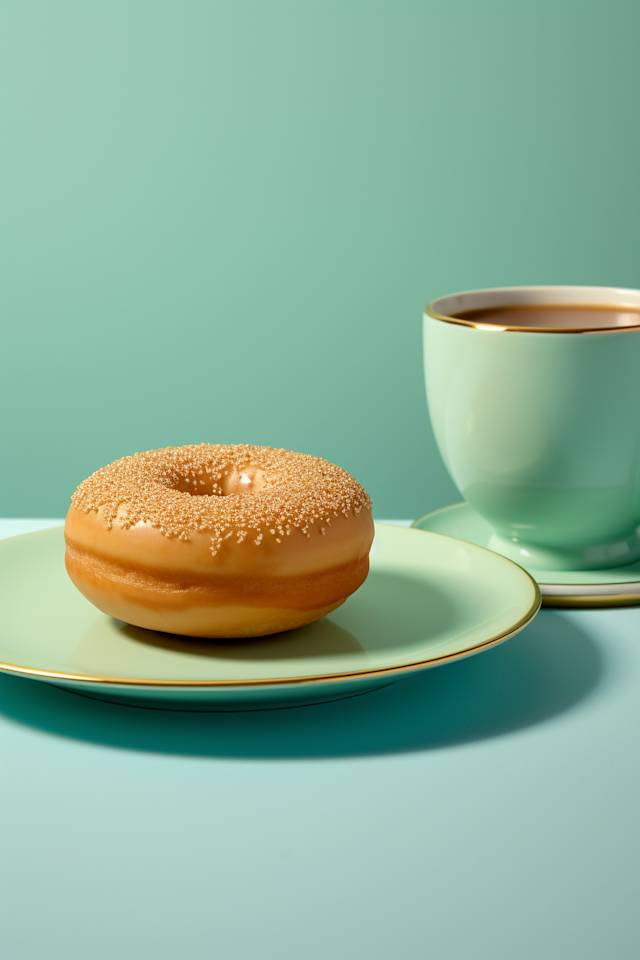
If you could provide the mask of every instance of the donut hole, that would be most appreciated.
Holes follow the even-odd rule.
[[[173,489],[195,496],[221,496],[254,494],[260,492],[266,484],[265,474],[263,470],[250,464],[241,467],[235,466],[222,471],[222,477],[216,480],[209,474],[204,472],[195,476],[183,476],[173,485]]]
[[[266,483],[265,472],[261,469],[250,464],[240,467],[235,467],[227,473],[223,471],[223,478],[218,482],[222,496],[235,495],[243,495],[260,492],[264,487]]]

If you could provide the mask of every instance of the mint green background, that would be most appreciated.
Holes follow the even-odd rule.
[[[0,25],[2,330],[2,516],[62,516],[75,485],[97,467],[135,450],[200,441],[270,444],[319,454],[349,469],[373,495],[377,516],[415,516],[457,498],[429,431],[422,379],[421,312],[428,299],[456,290],[495,285],[558,283],[640,286],[638,253],[640,134],[638,120],[640,7],[632,2],[322,2],[75,2],[3,2]]]

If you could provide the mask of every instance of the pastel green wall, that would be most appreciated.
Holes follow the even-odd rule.
[[[640,287],[638,246],[640,145],[640,8],[635,2],[449,0],[202,2],[148,0],[14,0],[2,4],[0,65],[2,165],[3,357],[2,366],[3,468],[0,516],[62,516],[75,485],[99,466],[136,450],[194,442],[254,442],[315,453],[343,465],[370,490],[378,516],[410,517],[456,499],[428,426],[422,377],[421,312],[428,299],[460,289],[527,283],[581,283]]]

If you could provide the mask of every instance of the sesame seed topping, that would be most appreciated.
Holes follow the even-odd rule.
[[[274,535],[276,544],[293,531],[310,538],[309,527],[317,520],[329,524],[329,515],[356,515],[364,508],[371,510],[371,501],[361,486],[343,469],[323,459],[275,448],[246,445],[213,445],[203,444],[149,451],[123,458],[99,470],[81,484],[71,498],[73,506],[85,512],[101,510],[106,527],[110,530],[114,523],[125,529],[141,522],[149,523],[168,537],[188,540],[191,534],[205,531],[210,534],[212,555],[216,555],[225,540],[235,534],[237,543],[253,541],[258,547],[263,542],[263,527]],[[239,492],[226,493],[217,481],[230,476],[239,478]],[[261,479],[260,489],[253,489],[251,479],[259,471]],[[246,527],[256,532],[256,537],[249,538]],[[205,476],[207,481],[196,481],[195,476]]]

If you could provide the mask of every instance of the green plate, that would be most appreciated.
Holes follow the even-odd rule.
[[[448,537],[377,523],[369,577],[361,589],[328,617],[298,630],[258,639],[229,641],[200,640],[136,628],[102,614],[75,589],[65,573],[63,529],[51,529],[0,542],[1,621],[0,626],[0,670],[48,682],[88,696],[152,707],[199,710],[265,709],[346,698],[381,687],[405,675],[482,651],[512,636],[533,618],[541,604],[537,585],[522,568],[489,551]]]
[[[568,607],[606,607],[640,604],[640,561],[620,567],[590,570],[563,571],[543,570],[529,565],[523,555],[522,564],[539,584],[543,606]],[[416,520],[412,526],[417,529],[457,538],[465,542],[487,547],[493,534],[491,526],[466,503],[462,502],[433,511]]]

